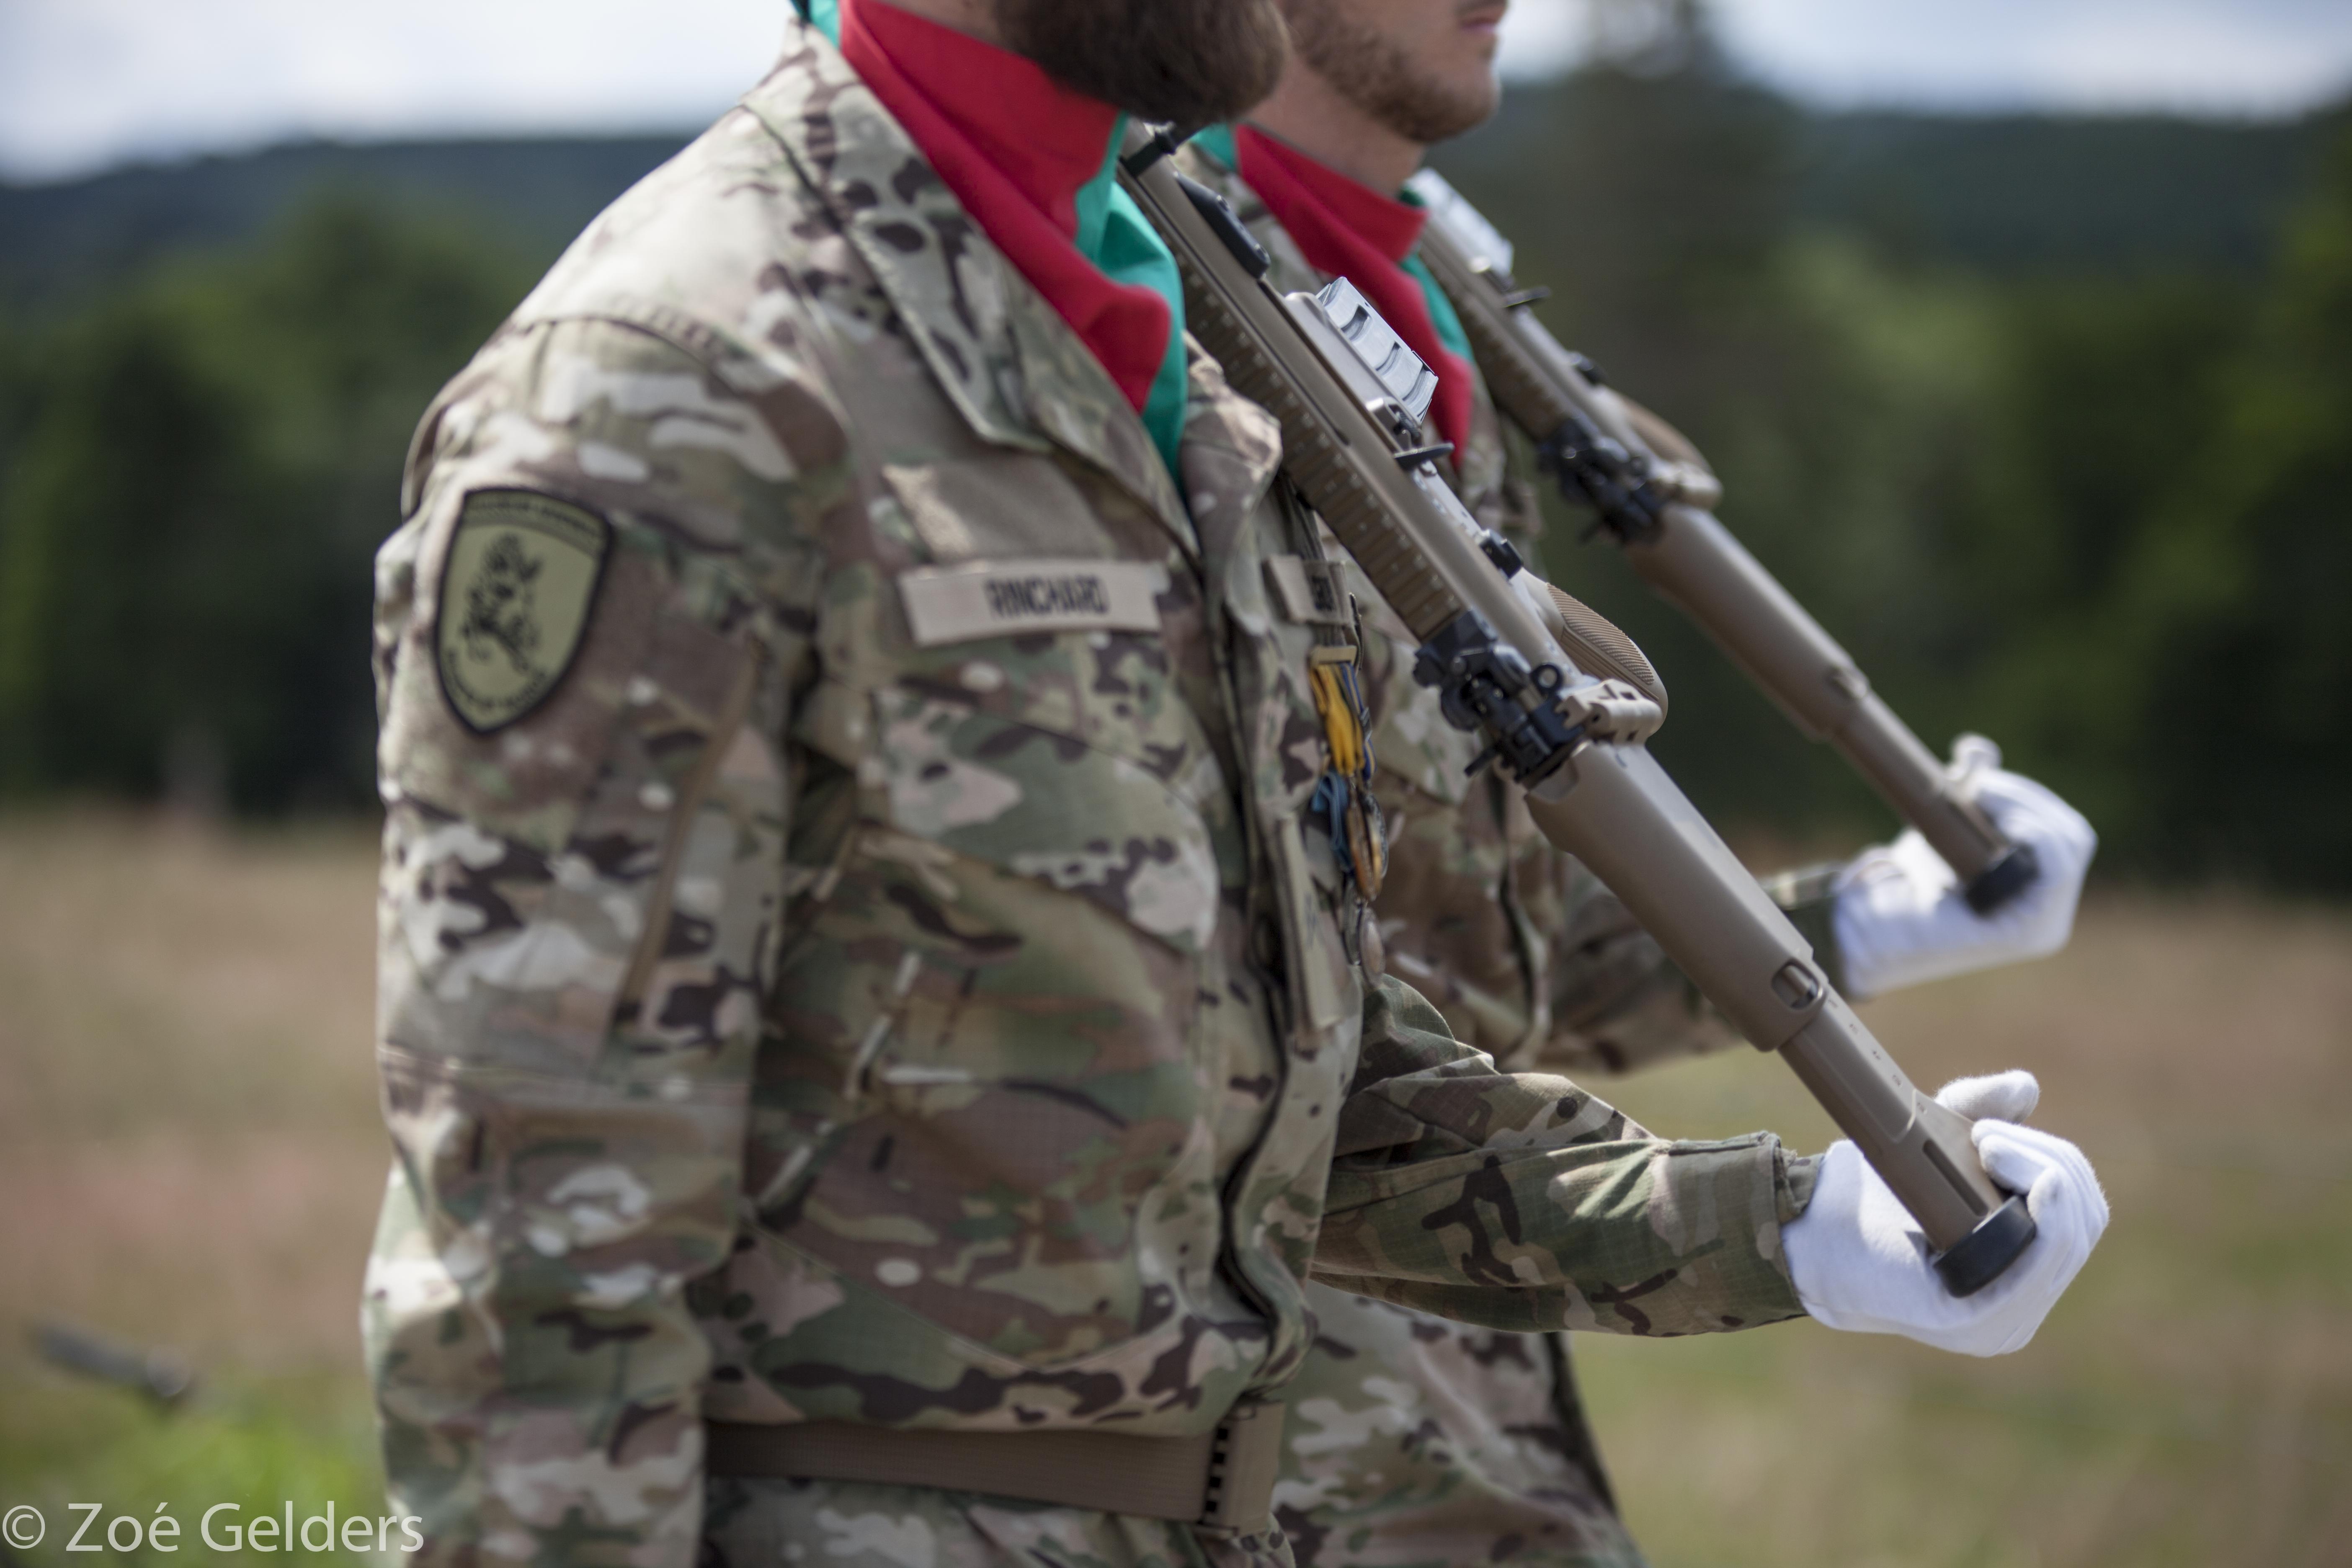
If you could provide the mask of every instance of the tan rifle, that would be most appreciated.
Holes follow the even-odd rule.
[[[1510,245],[1435,172],[1423,170],[1409,186],[1430,215],[1419,247],[1423,260],[1455,309],[1499,410],[1538,444],[1539,460],[1572,499],[1591,505],[1637,574],[1696,622],[1811,740],[1827,739],[1957,873],[1971,908],[1988,914],[2030,886],[2040,871],[2032,848],[2007,839],[1975,802],[1966,782],[1953,775],[1876,694],[1851,658],[1715,516],[1721,486],[1678,433],[1605,384],[1589,360],[1564,348],[1531,312],[1543,289],[1521,289],[1510,274]]]
[[[1975,1154],[1967,1120],[1918,1091],[1830,984],[1805,942],[1645,748],[1664,712],[1637,650],[1601,618],[1531,576],[1508,543],[1471,519],[1433,466],[1446,447],[1423,445],[1419,428],[1435,378],[1344,279],[1318,295],[1277,296],[1263,279],[1268,258],[1221,198],[1180,174],[1169,158],[1177,138],[1136,127],[1122,153],[1121,181],[1171,246],[1182,278],[1188,327],[1220,363],[1233,385],[1279,420],[1286,473],[1419,643],[1414,679],[1439,690],[1447,721],[1486,741],[1477,766],[1492,762],[1527,789],[1530,812],[1548,839],[1593,869],[1714,1005],[1759,1049],[1779,1052],[1878,1172],[1926,1232],[1948,1289],[1966,1296],[2000,1276],[2032,1241],[2035,1227],[2023,1204],[1991,1183]]]

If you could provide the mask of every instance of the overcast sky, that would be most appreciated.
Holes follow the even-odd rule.
[[[362,138],[498,132],[687,128],[709,119],[754,79],[779,39],[782,0],[0,0],[0,178],[64,178],[129,159],[165,158],[310,135]],[[1759,74],[1820,103],[2105,110],[2161,107],[2221,114],[2285,113],[2352,90],[2352,0],[1717,0],[1716,9],[1736,54]],[[1519,0],[1507,26],[1506,67],[1516,75],[1540,75],[1572,59],[1583,30],[1581,0]]]

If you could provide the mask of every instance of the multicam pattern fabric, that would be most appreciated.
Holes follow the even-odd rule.
[[[908,1487],[830,1482],[719,1480],[709,1485],[704,1536],[705,1560],[709,1565],[796,1565],[800,1568],[992,1568],[1018,1563],[1024,1568],[1248,1568],[1280,1555],[1278,1540],[1218,1538],[1170,1523]]]
[[[1320,1286],[1309,1293],[1320,1326],[1315,1347],[1286,1394],[1290,1412],[1277,1512],[1300,1563],[1311,1568],[1391,1568],[1492,1561],[1601,1567],[1641,1561],[1616,1512],[1570,1371],[1566,1335],[1538,1341],[1402,1310]],[[1373,608],[1364,659],[1376,715],[1377,793],[1394,836],[1379,920],[1388,965],[1443,1011],[1454,1033],[1512,1065],[1591,1076],[1619,1073],[1722,1048],[1738,1041],[1612,893],[1538,835],[1513,791],[1494,776],[1465,776],[1475,745],[1441,718],[1434,695],[1412,682],[1412,639],[1358,574],[1356,593]],[[1542,525],[1525,451],[1516,450],[1482,382],[1454,479],[1471,510],[1534,557]],[[1195,142],[1181,153],[1188,173],[1225,197],[1274,259],[1267,281],[1284,293],[1326,283],[1267,207],[1209,147]]]
[[[1117,387],[971,221],[827,43],[795,24],[779,69],[715,128],[601,216],[426,415],[409,461],[403,526],[379,555],[377,645],[384,805],[379,1051],[395,1157],[368,1284],[365,1325],[394,1507],[424,1519],[422,1562],[672,1564],[881,1556],[895,1562],[1286,1562],[1281,1533],[1223,1540],[1086,1510],[1013,1508],[934,1491],[705,1482],[704,1419],[1193,1435],[1294,1373],[1313,1333],[1303,1283],[1312,1268],[1390,1300],[1495,1321],[1666,1333],[1795,1316],[1777,1226],[1802,1208],[1812,1168],[1763,1137],[1727,1145],[1662,1143],[1561,1079],[1504,1074],[1412,993],[1356,966],[1348,890],[1301,815],[1328,759],[1306,672],[1314,632],[1276,612],[1267,564],[1303,542],[1277,487],[1275,426],[1195,354],[1180,490]],[[611,539],[578,651],[545,700],[485,733],[453,713],[433,673],[445,566],[469,496],[489,489],[539,493],[601,519]],[[899,580],[945,564],[1049,560],[1117,562],[1158,582],[1156,629],[1034,629],[926,643],[909,626]]]
[[[1362,1563],[1407,1568],[1479,1563],[1635,1564],[1641,1560],[1617,1514],[1582,1416],[1564,1354],[1569,1337],[1479,1330],[1333,1289],[1314,1295],[1319,1328],[1315,1352],[1286,1393],[1286,1468],[1276,1493],[1276,1517],[1300,1564]]]

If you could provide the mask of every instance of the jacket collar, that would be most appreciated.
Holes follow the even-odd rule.
[[[967,214],[914,143],[820,32],[796,17],[788,20],[785,50],[772,73],[741,100],[777,139],[869,268],[947,395],[979,436],[995,444],[1036,450],[1056,445],[1112,476],[1145,503],[1190,554],[1199,547],[1182,502],[1139,417],[1085,345]]]

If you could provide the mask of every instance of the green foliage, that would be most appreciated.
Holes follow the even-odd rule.
[[[297,1526],[333,1506],[336,1519],[381,1516],[383,1493],[368,1408],[348,1380],[318,1374],[260,1379],[200,1391],[190,1407],[167,1413],[118,1389],[0,1372],[0,1473],[9,1483],[7,1504],[37,1506],[47,1519],[47,1536],[34,1550],[19,1554],[26,1568],[71,1563],[65,1546],[87,1517],[68,1504],[102,1504],[83,1547],[98,1541],[119,1514],[152,1523],[159,1507],[181,1527],[161,1552],[146,1542],[105,1559],[155,1567],[254,1561],[247,1552],[209,1549],[199,1528],[207,1510],[223,1503],[236,1505],[214,1518],[215,1540],[230,1542],[229,1525],[293,1506]],[[330,1552],[300,1553],[307,1563],[366,1563],[374,1552]]]
[[[2352,468],[2352,143],[2345,113],[2275,128],[1811,116],[1729,74],[1691,4],[1654,0],[1580,76],[1514,94],[1496,125],[1440,152],[1438,164],[1520,244],[1520,278],[1553,288],[1546,320],[1695,438],[1727,480],[1724,519],[1844,643],[1931,744],[1974,728],[2082,805],[2103,830],[2105,869],[2352,888],[2352,829],[2329,796],[2347,763],[2352,631],[2333,605],[2352,560],[2340,518]],[[370,195],[317,198],[242,248],[83,286],[77,312],[38,328],[0,321],[0,791],[130,794],[268,810],[366,799],[370,716],[364,653],[369,553],[395,520],[399,459],[416,414],[528,284],[557,214],[569,224],[655,152],[650,142],[336,152],[383,164]],[[1556,504],[1549,564],[1644,642],[1674,688],[1675,713],[1657,748],[1705,807],[1728,824],[1851,844],[1894,825],[1829,752],[1805,743],[1692,627],[1649,596],[1606,545],[1573,542],[1586,520]],[[191,192],[212,180],[249,220],[323,151],[209,166],[168,190],[136,174],[57,192],[0,192],[0,210],[52,214],[44,263],[56,274],[80,235],[132,233],[143,210],[190,233],[226,233]],[[411,204],[416,191],[461,192],[481,210],[501,215],[461,227]],[[2266,273],[2252,258],[2298,181],[2308,186]]]
[[[1519,242],[1518,277],[1553,286],[1544,313],[1556,333],[1595,357],[1622,390],[1664,413],[1696,440],[1727,481],[1726,521],[1854,652],[1924,731],[1950,731],[1960,706],[1949,687],[1971,633],[1939,572],[1947,544],[1986,479],[1980,455],[1991,434],[1998,322],[1990,289],[1937,274],[1898,271],[1852,236],[1799,228],[1789,215],[1804,124],[1786,104],[1713,76],[1704,68],[1663,75],[1596,71],[1549,100],[1558,119],[1547,140],[1567,152],[1540,171],[1558,199],[1538,196],[1523,169],[1467,161],[1460,183]],[[1651,596],[1605,543],[1573,544],[1587,519],[1555,504],[1547,559],[1559,579],[1623,623],[1659,662],[1674,694],[1673,717],[1655,747],[1702,805],[1719,818],[1814,837],[1886,826],[1867,795],[1832,755],[1806,742],[1686,621]]]
[[[2111,858],[2144,874],[2259,879],[2307,889],[2352,887],[2352,832],[2334,801],[2352,756],[2352,642],[2339,602],[2352,557],[2342,519],[2352,475],[2352,132],[2347,132],[2285,233],[2272,272],[2255,289],[2200,277],[2036,284],[2010,290],[1995,321],[2003,358],[1986,484],[1952,543],[1947,577],[1981,644],[1962,664],[1964,700],[2101,826]]]
[[[2244,332],[2247,305],[2243,290],[2200,279],[2177,278],[2132,283],[2040,284],[2018,290],[2003,300],[1995,321],[2001,351],[1996,443],[1987,452],[1987,484],[1952,540],[1951,574],[1960,612],[1982,635],[1966,666],[1966,699],[2010,745],[2101,825],[2111,863],[2120,855],[2150,870],[2183,869],[2166,843],[2177,830],[2147,785],[2165,759],[2149,753],[2137,720],[2150,695],[2152,645],[2162,637],[2171,612],[2147,598],[2143,558],[2153,541],[2153,521],[2191,481],[2216,429],[2222,363]]]
[[[2126,114],[1952,117],[1867,111],[1823,116],[1806,126],[1796,209],[1805,221],[1858,231],[1891,253],[1913,259],[1950,258],[1997,276],[2102,275],[2117,277],[2192,268],[2252,278],[2265,266],[2278,226],[2306,187],[2341,113],[2282,121],[2227,121]]]
[[[2352,763],[2352,627],[2342,597],[2352,578],[2352,532],[2344,526],[2352,487],[2352,131],[2346,132],[2311,198],[2290,225],[2247,342],[2229,358],[2189,482],[2150,504],[2126,552],[2114,612],[2119,642],[2140,662],[2139,699],[2128,710],[2152,826],[2178,837],[2177,851],[2190,866],[2258,871],[2294,886],[2352,886],[2352,826],[2339,806]]]
[[[1877,686],[1933,744],[1965,728],[1994,734],[2011,760],[2075,798],[2103,831],[2105,869],[2164,878],[2227,876],[2317,889],[2352,888],[2352,831],[2328,796],[2352,758],[2352,630],[2334,602],[2352,574],[2352,540],[2339,523],[2352,475],[2352,131],[2343,129],[2263,277],[2230,266],[2129,265],[2084,239],[2098,270],[1990,275],[1864,227],[1822,228],[1805,195],[1811,125],[1781,105],[1712,75],[1704,48],[1675,71],[1593,71],[1549,95],[1507,127],[1512,145],[1558,148],[1550,159],[1502,158],[1473,138],[1441,162],[1520,245],[1519,278],[1553,285],[1549,322],[1693,436],[1727,481],[1723,519],[1858,658]],[[1553,571],[1642,639],[1674,689],[1675,713],[1655,749],[1718,818],[1812,838],[1887,832],[1894,826],[1823,748],[1808,747],[1681,617],[1652,599],[1606,545],[1569,543],[1587,520],[1558,506],[1547,553]]]
[[[18,336],[5,372],[5,473],[0,476],[0,786],[14,791],[76,789],[261,808],[364,802],[371,773],[365,631],[372,550],[396,519],[400,458],[420,409],[528,285],[528,269],[456,227],[329,198],[306,209],[250,254],[168,265],[48,330]]]

